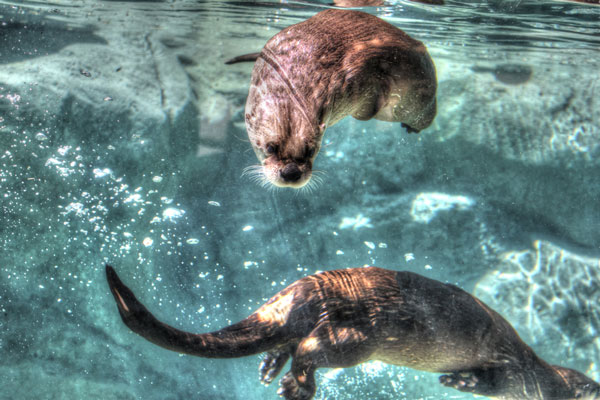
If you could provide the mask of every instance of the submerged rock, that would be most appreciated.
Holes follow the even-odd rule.
[[[547,355],[549,362],[557,364],[567,356],[571,361],[571,367],[580,369],[596,380],[600,380],[600,342],[597,337],[600,330],[600,259],[578,255],[547,241],[536,240],[532,249],[504,253],[498,266],[479,280],[473,293],[513,323],[522,337],[536,349],[540,349]]]

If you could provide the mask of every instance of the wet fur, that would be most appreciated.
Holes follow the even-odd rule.
[[[229,62],[236,62],[256,59],[246,106],[245,119],[249,137],[262,166],[262,172],[267,181],[279,186],[302,187],[311,177],[312,165],[320,148],[325,129],[349,115],[361,120],[376,119],[399,122],[410,131],[419,131],[430,125],[436,113],[436,94],[437,83],[434,65],[424,45],[392,25],[372,15],[357,11],[343,10],[325,10],[303,22],[288,27],[269,40],[260,53],[239,57]],[[286,173],[285,167],[293,166],[292,174]]]
[[[438,282],[410,272],[399,272],[372,267],[330,271],[302,278],[284,289],[244,320],[213,333],[194,334],[181,331],[157,320],[121,281],[112,267],[106,266],[108,282],[123,321],[131,330],[159,346],[178,352],[203,357],[232,358],[267,352],[259,368],[262,382],[270,384],[291,357],[291,368],[280,381],[280,394],[288,400],[307,400],[313,398],[316,388],[314,373],[317,368],[332,367],[350,367],[369,360],[377,360],[443,374],[439,379],[442,384],[463,391],[501,399],[599,399],[600,386],[577,371],[547,364],[526,345],[507,321],[476,298],[455,286]]]

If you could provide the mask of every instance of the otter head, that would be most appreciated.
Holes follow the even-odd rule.
[[[285,118],[282,124],[267,124],[253,129],[253,125],[247,121],[249,138],[257,157],[260,162],[260,166],[249,169],[261,183],[269,183],[278,187],[284,187],[301,188],[309,183],[313,175],[313,163],[319,151],[324,130],[324,126],[311,126],[303,123],[303,117],[298,120],[292,117]]]
[[[245,121],[249,139],[261,165],[248,168],[246,172],[261,183],[282,187],[301,188],[309,183],[313,174],[312,165],[319,151],[326,124],[321,123],[323,114],[314,105],[308,106],[291,87],[290,83],[260,57],[256,62],[246,104]]]

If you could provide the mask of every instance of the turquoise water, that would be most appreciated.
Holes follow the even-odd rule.
[[[377,121],[361,122],[348,118],[328,129],[316,164],[323,181],[313,192],[263,188],[242,175],[244,168],[257,162],[246,135],[243,109],[252,67],[248,64],[223,65],[229,57],[256,51],[276,32],[327,7],[326,2],[162,1],[0,2],[0,398],[13,399],[262,399],[277,398],[275,384],[265,388],[257,381],[258,356],[229,360],[199,359],[166,351],[129,332],[121,322],[104,278],[104,263],[111,263],[144,303],[162,319],[182,329],[200,332],[217,329],[243,318],[288,284],[315,271],[368,265],[407,270],[459,286],[475,294],[509,320],[541,357],[600,379],[600,258],[600,130],[599,125],[600,7],[561,1],[447,1],[443,7],[396,0],[364,10],[389,21],[425,43],[436,65],[438,80],[438,114],[432,126],[417,135],[408,135],[399,125]],[[437,375],[369,362],[353,369],[319,371],[317,399],[465,399],[470,397],[437,384]]]

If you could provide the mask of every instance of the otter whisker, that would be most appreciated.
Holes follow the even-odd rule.
[[[336,142],[333,140],[327,140],[326,143],[322,144],[321,148],[326,148],[334,144]]]
[[[273,191],[277,189],[278,188],[274,185],[265,177],[261,182],[261,186],[264,188],[266,188],[271,191]]]
[[[306,193],[306,189],[305,191],[306,185],[302,187],[301,186],[298,190],[294,190],[294,195],[293,193],[294,198],[297,198],[302,192],[302,194]]]
[[[318,170],[313,170],[312,172],[312,176],[315,177],[316,177],[321,181],[323,180],[323,176],[327,174],[326,171]]]
[[[319,176],[314,174],[314,170],[311,179],[299,190],[304,194],[312,194],[322,183],[323,179]]]
[[[312,187],[317,188],[323,183],[323,179],[319,176],[313,176],[312,182],[311,183]]]
[[[262,165],[252,165],[245,168],[242,173],[242,177],[247,177],[254,182],[262,187],[269,187],[271,183],[266,176],[264,169]]]
[[[260,165],[252,165],[244,168],[241,176],[244,177],[244,176],[251,177],[251,178],[257,175],[264,175],[263,167],[259,164]]]
[[[323,183],[323,179],[319,176],[314,176],[310,182],[312,187],[316,189],[317,188]]]
[[[246,143],[250,143],[250,140],[246,137],[241,137],[236,133],[233,134],[233,135],[238,141]]]
[[[272,183],[265,177],[264,177],[261,179],[256,181],[261,187],[269,189],[273,187]]]
[[[319,186],[323,184],[326,173],[325,171],[315,170],[312,173],[312,177],[311,182],[309,182],[315,189]]]
[[[283,189],[279,187],[271,182],[267,180],[263,186],[264,187],[272,194],[273,194],[277,191],[281,190]]]

